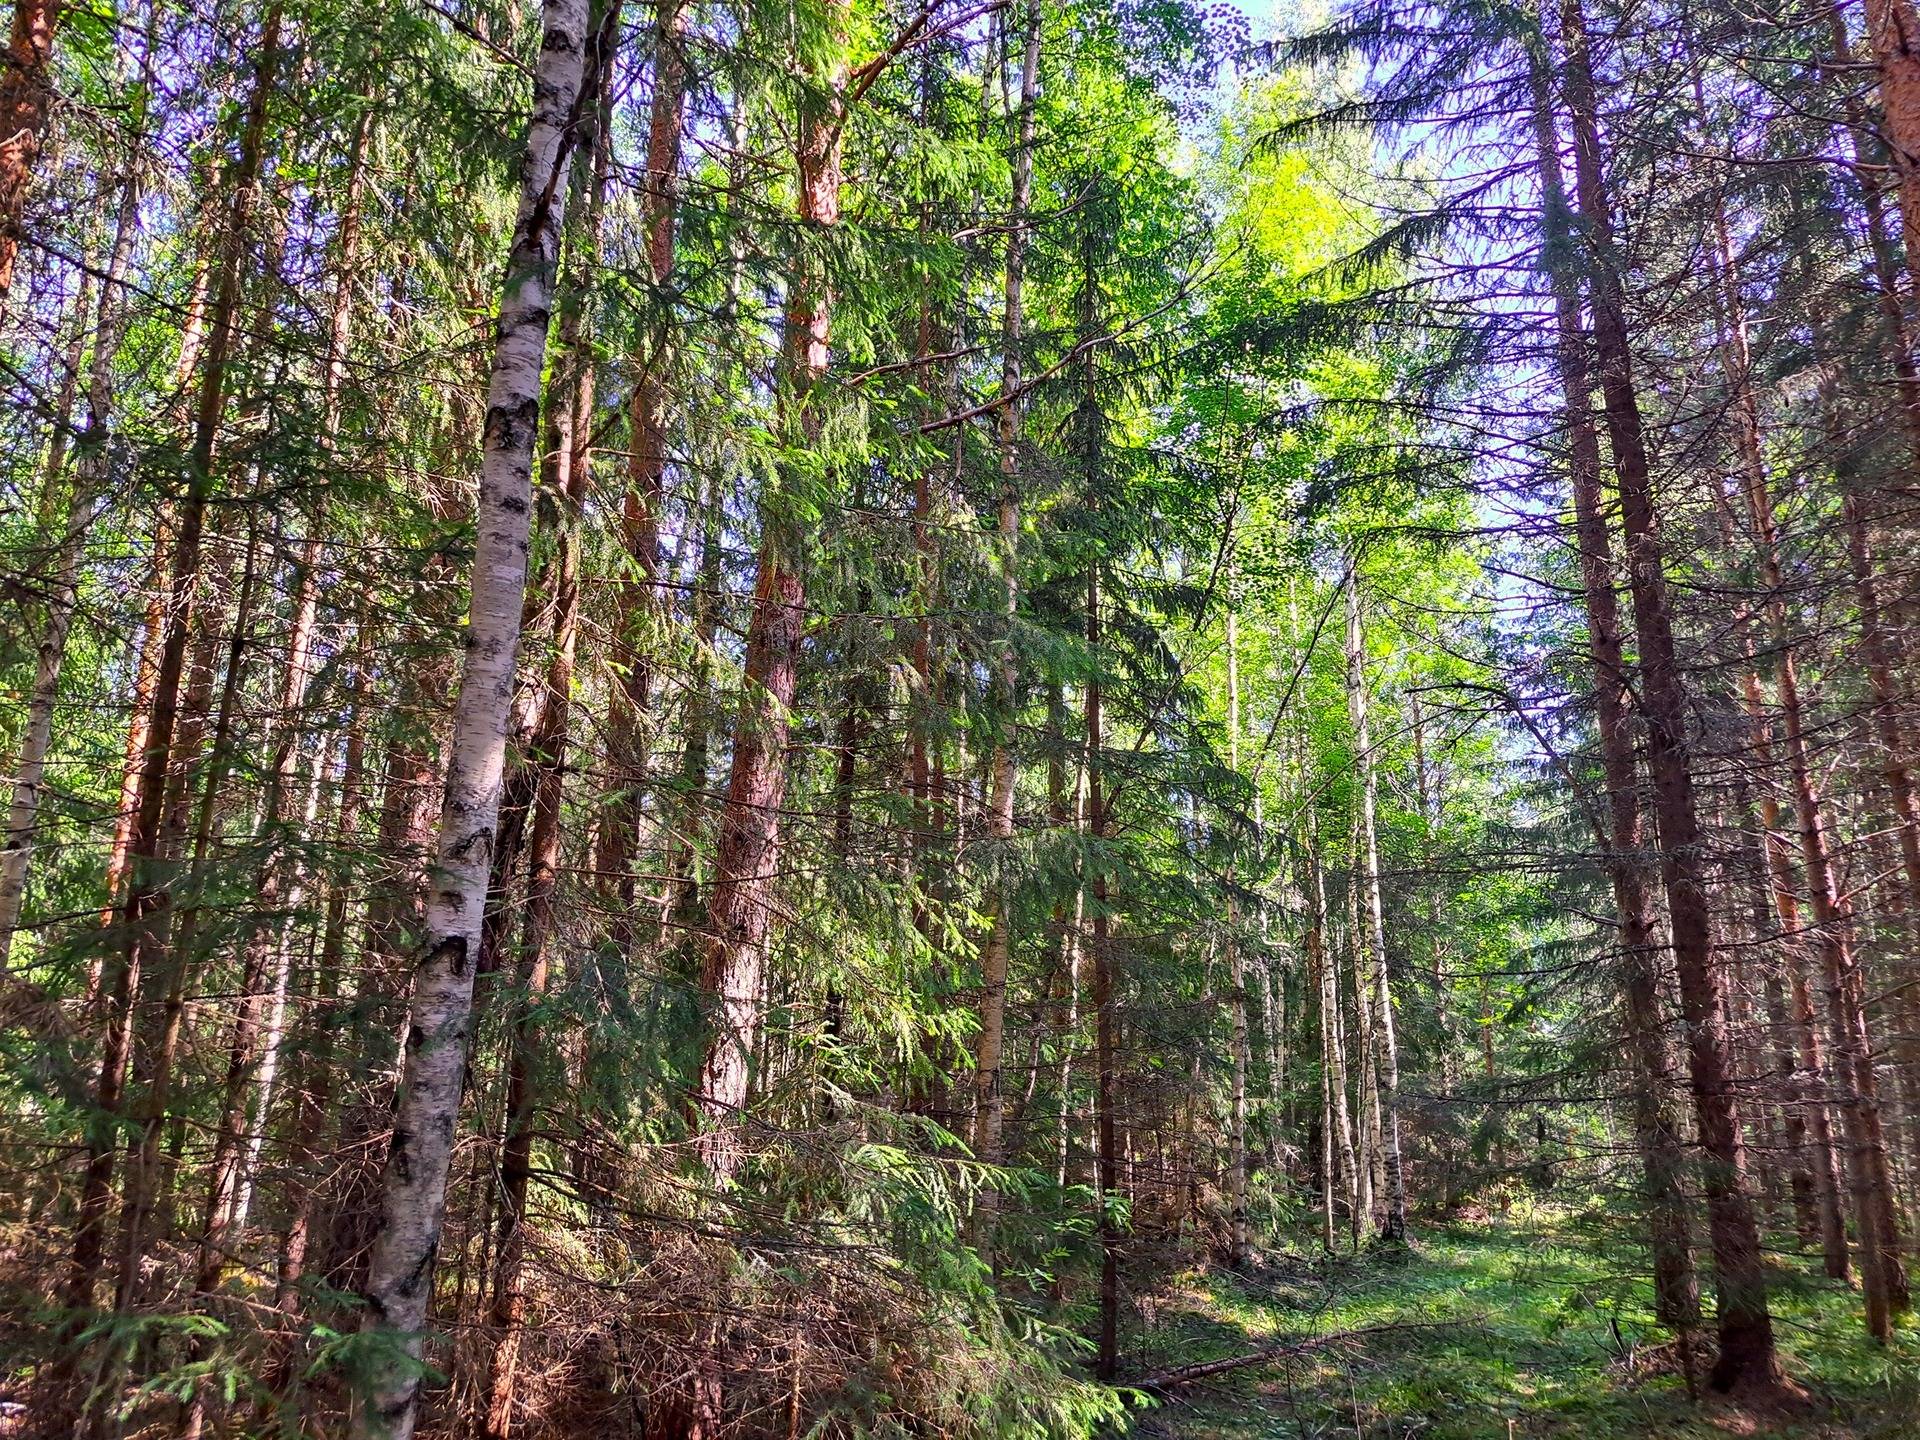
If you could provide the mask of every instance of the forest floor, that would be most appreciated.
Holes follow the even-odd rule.
[[[1136,1373],[1155,1374],[1280,1346],[1295,1353],[1170,1388],[1141,1418],[1140,1434],[1160,1440],[1517,1440],[1521,1437],[1658,1437],[1667,1440],[1779,1437],[1783,1440],[1916,1440],[1920,1435],[1920,1328],[1911,1317],[1887,1348],[1873,1346],[1861,1331],[1857,1296],[1795,1260],[1776,1264],[1773,1310],[1783,1360],[1809,1400],[1794,1411],[1760,1413],[1713,1398],[1690,1401],[1670,1347],[1655,1345],[1648,1292],[1629,1256],[1607,1249],[1593,1229],[1566,1215],[1537,1212],[1521,1218],[1420,1229],[1410,1253],[1391,1258],[1366,1254],[1317,1263],[1280,1253],[1241,1275],[1222,1270],[1186,1273],[1151,1299]]]

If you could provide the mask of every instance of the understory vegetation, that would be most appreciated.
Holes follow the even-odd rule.
[[[1911,1280],[1920,1211],[1920,20],[1911,0],[1703,7],[1666,0],[1359,0],[1271,12],[1178,0],[9,0],[0,129],[0,1435],[93,1440],[818,1440],[1920,1434]]]

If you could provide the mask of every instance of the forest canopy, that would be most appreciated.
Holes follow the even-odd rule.
[[[0,1436],[756,1440],[760,1437],[1910,1435],[1920,1368],[1910,1284],[1920,1206],[1920,58],[1912,0],[1720,9],[1614,0],[1355,0],[1273,13],[1186,0],[203,0],[11,0],[0,124]]]

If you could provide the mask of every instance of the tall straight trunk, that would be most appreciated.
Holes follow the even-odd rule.
[[[1645,839],[1638,772],[1629,725],[1630,681],[1601,482],[1601,453],[1592,405],[1593,381],[1576,277],[1563,260],[1549,261],[1556,325],[1555,359],[1566,418],[1567,460],[1594,677],[1597,728],[1608,799],[1608,830],[1602,838],[1616,912],[1620,973],[1634,1093],[1633,1110],[1654,1271],[1656,1315],[1688,1344],[1687,1333],[1700,1319],[1684,1184],[1684,1142],[1670,1104],[1674,1086],[1661,1025],[1653,909],[1642,861]],[[1549,257],[1565,256],[1571,228],[1546,72],[1538,57],[1532,57],[1533,113]]]
[[[713,686],[713,652],[720,612],[719,590],[723,582],[722,524],[724,506],[718,479],[709,479],[702,489],[701,557],[692,600],[693,649],[681,719],[680,791],[683,797],[668,860],[669,885],[673,894],[672,924],[683,934],[691,934],[700,922],[700,883],[696,870],[697,840],[707,803],[712,728],[719,701]]]
[[[1580,0],[1562,0],[1562,28],[1566,49],[1565,95],[1574,123],[1576,189],[1591,275],[1595,346],[1627,547],[1627,568],[1640,656],[1640,692],[1655,794],[1655,817],[1682,1008],[1687,1027],[1689,1071],[1701,1146],[1718,1300],[1719,1349],[1711,1379],[1716,1390],[1773,1390],[1779,1381],[1760,1236],[1743,1172],[1730,1040],[1725,1025],[1721,978],[1712,945],[1707,879],[1688,745],[1686,692],[1675,644],[1651,469],[1634,383],[1624,298],[1614,253],[1593,79]]]
[[[595,120],[579,138],[571,184],[586,194],[579,249],[564,295],[552,389],[554,418],[543,482],[557,516],[552,578],[553,636],[544,681],[546,695],[530,746],[534,774],[521,945],[512,1012],[504,1122],[499,1165],[497,1232],[491,1318],[497,1333],[491,1364],[486,1430],[489,1440],[505,1440],[511,1429],[519,1354],[527,1310],[523,1276],[540,1064],[545,1043],[538,1015],[549,988],[557,942],[555,909],[562,858],[565,787],[581,599],[579,514],[591,481],[592,357],[584,293],[597,260],[607,154],[597,118],[605,110],[612,78],[611,38],[618,33],[620,7],[616,0],[601,7],[601,19],[589,41],[586,82],[596,92]]]
[[[1865,0],[1866,27],[1877,68],[1885,135],[1898,183],[1905,255],[1911,275],[1920,281],[1920,17],[1911,0]]]
[[[1055,1129],[1056,1181],[1063,1187],[1068,1179],[1071,1142],[1073,1062],[1080,1030],[1081,967],[1086,919],[1086,882],[1085,847],[1087,766],[1083,749],[1083,762],[1076,768],[1069,805],[1064,756],[1049,762],[1049,817],[1056,830],[1071,823],[1082,844],[1076,849],[1073,868],[1073,901],[1070,915],[1063,906],[1055,906],[1053,920],[1059,935],[1061,1002],[1055,1013],[1055,1031],[1060,1051],[1056,1081],[1058,1101]],[[1049,686],[1049,713],[1056,746],[1065,746],[1065,686],[1055,679]]]
[[[1363,1169],[1356,1151],[1354,1129],[1348,1103],[1348,1077],[1338,973],[1325,944],[1326,901],[1324,872],[1319,851],[1317,814],[1310,815],[1306,883],[1307,916],[1305,937],[1308,966],[1317,981],[1320,1013],[1324,1146],[1332,1155],[1324,1175],[1326,1188],[1324,1240],[1329,1251],[1333,1250],[1335,1183],[1343,1189],[1348,1209],[1350,1240],[1357,1247],[1365,1213],[1361,1198]]]
[[[1231,1045],[1228,1178],[1230,1239],[1230,1263],[1242,1269],[1251,1259],[1248,1213],[1248,1172],[1247,1147],[1249,1034],[1245,964],[1239,933],[1240,923],[1236,867],[1230,864],[1227,871],[1226,947],[1230,993]],[[1229,767],[1237,776],[1239,769],[1239,737],[1241,718],[1237,612],[1229,610],[1226,621]]]
[[[1843,497],[1850,570],[1854,585],[1860,652],[1869,680],[1872,722],[1880,753],[1881,772],[1897,836],[1906,891],[1903,909],[1920,910],[1920,796],[1909,764],[1910,738],[1901,721],[1901,696],[1895,682],[1894,650],[1886,630],[1887,611],[1880,593],[1879,568],[1872,541],[1867,498],[1858,487],[1849,487]]]
[[[1277,957],[1269,953],[1258,966],[1267,1057],[1267,1141],[1268,1163],[1276,1173],[1284,1168],[1283,1136],[1293,1128],[1292,1092],[1288,1082],[1290,1070],[1288,1031],[1289,1021],[1286,976],[1281,973]],[[1267,938],[1267,916],[1262,913],[1263,940]]]
[[[1379,1086],[1386,1196],[1383,1238],[1390,1243],[1403,1243],[1406,1235],[1406,1200],[1398,1105],[1398,1051],[1387,961],[1376,826],[1377,780],[1370,736],[1358,552],[1350,557],[1346,589],[1346,648],[1349,720],[1353,732],[1360,777],[1359,852],[1355,857],[1363,880],[1364,932],[1353,937],[1356,953],[1366,950],[1370,957],[1370,995],[1362,994],[1359,1003],[1373,1007],[1373,1037]]]
[[[369,1266],[365,1328],[389,1342],[355,1396],[353,1431],[360,1440],[408,1440],[417,1422],[421,1355],[465,1069],[472,997],[499,804],[527,569],[533,450],[539,431],[540,388],[566,197],[564,178],[574,112],[582,92],[587,42],[587,0],[546,0],[516,220],[500,298],[484,431],[468,633],[447,758],[437,853],[428,892],[425,940],[409,1008],[406,1059],[382,1185],[382,1218]]]
[[[322,1147],[336,1083],[334,1008],[339,999],[340,979],[346,956],[348,916],[355,889],[351,878],[338,876],[329,884],[320,950],[306,1022],[311,1038],[302,1055],[294,1126],[292,1204],[277,1266],[274,1307],[289,1317],[299,1316],[313,1235]],[[334,843],[350,850],[356,843],[365,802],[367,703],[370,697],[369,663],[373,652],[367,613],[362,610],[358,651],[349,683],[338,801],[333,821]]]
[[[695,1091],[704,1129],[700,1148],[709,1173],[720,1184],[732,1182],[743,1157],[737,1126],[749,1092],[782,831],[780,813],[787,784],[787,746],[804,617],[804,531],[776,495],[761,506],[762,532],[728,789],[721,818],[700,990],[713,1007],[712,1029]],[[804,229],[829,229],[839,218],[844,109],[846,0],[826,0],[829,31],[801,98],[796,150],[798,217]],[[818,447],[824,430],[815,390],[828,369],[832,294],[816,262],[803,254],[789,280],[781,362],[781,423],[801,446]]]
[[[65,6],[58,0],[15,0],[5,65],[0,67],[0,315],[4,314],[21,246],[25,238],[25,204],[46,131],[53,98],[52,56],[56,34]]]
[[[105,1037],[95,1088],[96,1120],[90,1133],[69,1284],[71,1304],[90,1306],[99,1264],[113,1169],[113,1122],[121,1107],[139,974],[165,946],[169,892],[159,861],[163,810],[166,797],[208,503],[214,488],[214,450],[223,412],[265,139],[267,112],[279,57],[282,12],[276,2],[263,21],[252,91],[242,129],[218,267],[219,277],[204,354],[184,491],[173,521],[165,612],[126,847],[128,875],[119,948],[111,954],[102,981]]]
[[[637,372],[629,405],[630,443],[619,530],[625,569],[617,591],[619,614],[613,643],[618,665],[610,718],[608,744],[616,796],[603,820],[601,852],[595,864],[615,897],[617,947],[627,949],[636,888],[631,870],[637,853],[647,766],[645,734],[652,705],[653,649],[659,643],[649,623],[660,603],[660,517],[664,502],[667,455],[668,374],[672,321],[668,288],[674,272],[678,174],[688,80],[686,0],[657,0],[654,28],[653,83],[642,194],[642,228],[654,315],[633,358]]]
[[[258,566],[258,526],[250,524],[238,585],[229,602],[230,579],[225,562],[215,564],[188,681],[183,721],[175,742],[177,767],[162,828],[161,847],[173,860],[193,807],[191,764],[200,747],[218,667],[217,642],[223,629],[231,625],[217,704],[212,705],[211,741],[204,765],[186,865],[185,902],[164,963],[140,976],[128,1111],[133,1127],[127,1147],[119,1230],[119,1270],[114,1307],[122,1313],[141,1304],[144,1261],[159,1222],[169,1179],[161,1149],[173,1092],[174,1069],[185,1027],[187,960],[195,951],[204,892],[211,864],[219,800],[231,765],[239,697],[244,680]],[[228,548],[216,535],[216,551]]]
[[[1042,23],[1037,0],[1024,6],[1025,31],[1011,165],[1012,188],[1006,258],[1000,401],[997,422],[1000,474],[996,547],[1001,572],[1003,632],[995,656],[993,683],[999,714],[989,766],[991,785],[987,832],[994,858],[989,930],[983,953],[983,984],[976,1056],[976,1155],[982,1164],[1001,1163],[1004,1104],[1002,1066],[1013,900],[1010,848],[1014,833],[1016,763],[1011,737],[1015,728],[1019,678],[1015,639],[1019,597],[1020,455],[1022,349],[1025,342],[1024,279],[1032,184],[1032,162]],[[990,1247],[998,1193],[990,1186],[982,1190],[979,1202],[982,1243]]]
[[[1096,854],[1092,863],[1090,959],[1092,1003],[1095,1014],[1095,1096],[1096,1168],[1101,1258],[1096,1375],[1111,1381],[1118,1372],[1119,1262],[1121,1235],[1119,1224],[1119,1155],[1116,1122],[1116,1025],[1108,880],[1104,858]],[[1102,761],[1104,687],[1097,674],[1086,683],[1084,724],[1088,756],[1087,835],[1096,852],[1106,838],[1108,820],[1106,787]],[[1101,588],[1096,576],[1087,583],[1085,630],[1089,651],[1098,656],[1102,633]]]
[[[1379,1088],[1377,1075],[1366,946],[1362,938],[1360,894],[1360,817],[1358,804],[1350,804],[1344,947],[1353,991],[1352,1078],[1355,1087],[1354,1110],[1355,1135],[1356,1241],[1373,1228],[1382,1178],[1380,1174],[1382,1143]]]
[[[131,663],[133,679],[128,700],[128,718],[114,828],[108,847],[102,887],[103,903],[99,920],[102,930],[113,927],[123,902],[129,866],[128,846],[139,805],[139,790],[161,652],[166,631],[167,601],[171,588],[167,566],[172,550],[173,506],[163,501],[155,518],[146,580],[144,613]],[[88,985],[88,1001],[97,1000],[103,977],[101,961],[95,961]]]
[[[308,688],[312,677],[318,553],[310,540],[297,570],[278,714],[278,735],[268,770],[260,827],[261,837],[273,851],[256,876],[257,918],[245,947],[237,1009],[229,1040],[223,1107],[210,1164],[211,1178],[200,1245],[196,1291],[207,1295],[217,1289],[228,1263],[229,1232],[236,1197],[243,1186],[249,1095],[262,1056],[280,951],[289,918],[282,908],[294,883],[295,856],[281,830],[289,818],[284,812],[297,778]]]
[[[1768,1031],[1774,1055],[1774,1072],[1781,1080],[1780,1106],[1784,1121],[1783,1146],[1788,1171],[1787,1184],[1793,1208],[1796,1238],[1804,1249],[1818,1243],[1822,1234],[1821,1211],[1810,1161],[1806,1112],[1808,1101],[1807,1087],[1800,1073],[1781,971],[1777,965],[1768,965],[1763,981]],[[1764,904],[1756,904],[1755,934],[1764,934],[1771,926],[1771,913]]]
[[[1785,583],[1770,478],[1762,448],[1760,412],[1753,390],[1746,324],[1725,216],[1717,211],[1711,256],[1724,370],[1732,393],[1736,451],[1740,461],[1776,667],[1776,685],[1816,943],[1824,970],[1830,1039],[1840,1082],[1838,1100],[1849,1143],[1848,1170],[1858,1237],[1868,1333],[1883,1341],[1891,1335],[1891,1316],[1909,1305],[1878,1097],[1871,1038],[1865,1022],[1863,992],[1853,943],[1851,902],[1839,893],[1821,800],[1817,793],[1785,595]]]
[[[141,189],[138,169],[130,165],[121,183],[113,241],[93,320],[84,425],[76,439],[72,481],[67,488],[67,505],[47,594],[45,623],[36,652],[34,673],[0,858],[0,975],[5,973],[20,920],[68,638],[77,601],[85,541],[107,480],[107,447],[113,400],[113,363],[127,316],[120,292],[131,260]],[[61,479],[58,447],[46,476],[51,491]],[[63,413],[55,439],[64,438],[70,419]]]
[[[304,863],[294,872],[284,901],[289,919],[278,944],[258,1071],[244,1114],[243,1153],[237,1165],[240,1178],[225,1221],[231,1237],[245,1237],[253,1200],[258,1190],[259,1167],[273,1116],[280,1078],[286,1067],[289,1020],[297,969],[302,975],[312,969],[316,936],[311,928],[297,925],[312,873],[311,863]],[[320,799],[330,748],[324,738],[314,746],[302,823],[306,834],[314,834],[320,811]]]
[[[526,1204],[532,1172],[537,1068],[543,1043],[537,1014],[549,987],[556,941],[554,908],[562,854],[562,812],[571,692],[579,624],[579,544],[570,513],[564,525],[554,572],[555,633],[545,679],[547,697],[531,747],[535,776],[528,847],[529,873],[523,905],[523,927],[513,1005],[504,1128],[499,1167],[498,1239],[495,1254],[492,1321],[498,1332],[492,1363],[486,1434],[502,1440],[511,1429],[518,1353],[525,1324],[526,1300],[522,1279],[526,1242]],[[571,512],[581,497],[571,488],[556,501]]]
[[[214,1293],[227,1270],[242,1195],[249,1189],[250,1120],[257,1112],[264,1121],[264,1108],[251,1093],[264,1076],[263,1065],[278,1065],[269,1041],[271,1013],[283,1009],[288,917],[281,910],[299,883],[297,853],[282,830],[297,778],[305,717],[315,666],[316,629],[327,506],[324,491],[308,505],[308,530],[295,563],[275,742],[268,768],[259,831],[269,851],[255,878],[255,921],[244,947],[240,994],[230,1037],[222,1113],[210,1166],[211,1178],[201,1235],[195,1289],[201,1295]],[[323,453],[331,455],[339,426],[342,386],[351,334],[352,300],[360,225],[360,198],[371,131],[371,115],[364,115],[355,129],[341,211],[326,352],[322,360],[319,432]]]
[[[1800,914],[1800,888],[1781,822],[1782,808],[1769,782],[1751,804],[1761,867],[1781,939],[1781,966],[1792,984],[1793,1062],[1786,1078],[1791,1099],[1797,1106],[1810,1139],[1820,1237],[1826,1274],[1835,1279],[1849,1279],[1851,1272],[1844,1218],[1840,1208],[1840,1164],[1829,1117],[1830,1075],[1804,970],[1807,936]],[[1748,720],[1750,749],[1758,771],[1769,778],[1774,768],[1773,733],[1754,656],[1751,636],[1744,640],[1746,667],[1742,680],[1742,701]]]

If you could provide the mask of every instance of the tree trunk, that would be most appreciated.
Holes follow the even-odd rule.
[[[1595,338],[1606,422],[1618,484],[1640,658],[1641,686],[1662,870],[1688,1040],[1689,1070],[1702,1149],[1718,1301],[1719,1349],[1711,1380],[1717,1390],[1773,1390],[1779,1383],[1760,1237],[1741,1167],[1739,1116],[1731,1084],[1732,1060],[1721,998],[1722,983],[1712,948],[1708,891],[1688,748],[1685,686],[1673,636],[1651,471],[1634,385],[1622,290],[1613,250],[1595,95],[1580,0],[1562,0],[1562,29],[1567,51],[1566,98],[1574,120],[1577,194],[1589,251]]]
[[[1813,786],[1813,767],[1799,687],[1794,639],[1790,632],[1776,519],[1762,444],[1758,403],[1752,389],[1746,324],[1724,215],[1716,213],[1712,253],[1723,364],[1732,394],[1735,436],[1777,668],[1776,683],[1799,830],[1809,903],[1826,980],[1828,1023],[1840,1085],[1838,1098],[1850,1145],[1848,1169],[1861,1248],[1861,1266],[1868,1332],[1880,1340],[1891,1337],[1891,1314],[1904,1311],[1909,1302],[1878,1101],[1871,1042],[1865,1023],[1861,985],[1853,946],[1851,904],[1837,892],[1822,806]]]
[[[700,989],[713,1008],[712,1030],[695,1092],[702,1117],[701,1153],[711,1178],[723,1185],[733,1181],[743,1157],[738,1126],[749,1090],[782,829],[780,814],[787,784],[787,746],[803,623],[805,534],[777,496],[762,505],[758,571],[746,643],[743,691],[736,723],[730,779],[721,819]],[[802,101],[797,146],[799,220],[805,228],[828,229],[839,221],[846,0],[830,0],[830,30]],[[805,448],[817,448],[824,430],[814,389],[828,370],[832,296],[825,279],[804,256],[790,279],[781,361],[782,423]]]
[[[345,957],[348,914],[354,890],[353,881],[336,878],[329,887],[319,957],[306,1024],[311,1036],[297,1084],[298,1108],[295,1122],[293,1203],[277,1267],[274,1307],[292,1319],[301,1311],[301,1283],[306,1274],[317,1200],[320,1148],[330,1114],[335,1082],[335,1009]],[[369,643],[367,614],[363,609],[359,652],[349,685],[339,796],[333,827],[336,845],[354,847],[366,798],[364,787],[369,666],[374,647]],[[283,1387],[289,1377],[284,1373],[276,1379]]]
[[[618,587],[614,650],[618,665],[607,740],[616,795],[603,821],[603,841],[596,867],[615,895],[615,944],[624,952],[631,943],[629,915],[634,908],[636,889],[631,870],[638,847],[647,765],[645,734],[652,702],[653,652],[658,643],[652,625],[660,600],[660,515],[664,503],[672,323],[669,288],[674,271],[678,173],[688,76],[686,0],[658,0],[654,30],[653,85],[642,193],[642,227],[654,315],[633,358],[637,372],[629,409],[631,439],[620,525],[625,571]]]
[[[4,314],[15,271],[19,249],[25,238],[24,214],[26,198],[47,127],[53,97],[51,63],[56,32],[65,7],[60,0],[15,0],[5,67],[0,67],[0,315]]]
[[[1103,743],[1103,685],[1097,673],[1086,683],[1084,723],[1088,757],[1087,837],[1096,851],[1092,864],[1090,949],[1092,1003],[1095,1014],[1095,1097],[1096,1165],[1101,1263],[1096,1374],[1102,1380],[1112,1380],[1118,1372],[1119,1260],[1121,1243],[1118,1139],[1116,1124],[1116,1021],[1112,967],[1109,892],[1105,858],[1097,853],[1107,836],[1107,799],[1101,754]],[[1099,655],[1102,629],[1100,587],[1097,577],[1088,579],[1085,633],[1090,654]]]
[[[1364,992],[1359,1001],[1374,1008],[1373,1037],[1379,1081],[1386,1201],[1382,1238],[1391,1244],[1404,1243],[1406,1234],[1406,1201],[1398,1106],[1398,1053],[1387,960],[1376,828],[1377,782],[1370,738],[1358,554],[1350,556],[1346,590],[1346,646],[1349,720],[1353,732],[1360,777],[1359,852],[1355,858],[1363,879],[1365,914],[1364,935],[1355,933],[1355,952],[1371,951],[1370,1001]]]
[[[121,183],[114,238],[99,296],[92,332],[85,423],[75,442],[74,477],[68,488],[66,513],[48,587],[45,626],[39,644],[0,861],[0,976],[5,974],[21,915],[67,641],[78,597],[81,563],[89,529],[106,484],[113,397],[113,363],[126,322],[126,308],[119,293],[131,261],[141,188],[137,169],[130,167]],[[46,477],[50,490],[60,481],[59,447]],[[64,436],[71,417],[63,413],[56,439]],[[84,305],[80,330],[84,334]]]
[[[1684,1143],[1671,1108],[1673,1085],[1660,1018],[1653,907],[1641,861],[1645,843],[1639,781],[1629,726],[1630,682],[1601,485],[1601,453],[1591,403],[1593,387],[1577,281],[1564,262],[1549,262],[1557,329],[1555,356],[1567,421],[1567,459],[1594,676],[1596,721],[1608,799],[1608,832],[1601,836],[1616,907],[1624,1011],[1630,1048],[1635,1132],[1643,1167],[1643,1184],[1654,1270],[1656,1315],[1688,1345],[1687,1332],[1700,1321],[1684,1185]],[[1564,255],[1571,228],[1545,68],[1535,59],[1531,67],[1534,116],[1549,256]]]
[[[417,1419],[422,1347],[464,1075],[472,998],[499,802],[527,569],[533,449],[537,438],[540,389],[566,194],[564,178],[573,114],[582,91],[587,39],[586,0],[546,0],[516,221],[501,293],[485,425],[467,644],[456,702],[422,952],[409,1009],[406,1061],[383,1182],[382,1220],[370,1261],[365,1329],[383,1337],[394,1352],[376,1361],[355,1398],[353,1429],[360,1440],[409,1440]]]
[[[165,614],[127,843],[128,886],[121,917],[123,932],[102,979],[105,1037],[95,1090],[97,1121],[90,1135],[70,1277],[70,1301],[77,1307],[90,1306],[99,1262],[111,1184],[115,1140],[110,1130],[120,1108],[131,1041],[133,1003],[142,969],[164,948],[169,896],[166,877],[159,867],[162,820],[180,705],[180,689],[199,573],[206,513],[214,482],[214,447],[222,416],[246,258],[264,146],[268,102],[274,86],[281,32],[281,10],[276,3],[263,20],[254,84],[242,129],[219,265],[219,280],[204,357],[185,489],[174,521]]]
[[[1239,935],[1240,921],[1236,867],[1229,863],[1226,876],[1227,904],[1225,940],[1230,991],[1231,1047],[1228,1178],[1230,1240],[1230,1264],[1243,1269],[1251,1260],[1248,1208],[1248,1170],[1247,1149],[1249,1033],[1245,963]],[[1239,774],[1240,698],[1237,613],[1230,609],[1226,619],[1229,769]]]
[[[1371,989],[1361,917],[1361,835],[1359,805],[1350,801],[1346,898],[1345,948],[1353,993],[1353,1030],[1351,1046],[1355,1136],[1356,1244],[1370,1232],[1375,1222],[1378,1197],[1382,1188],[1380,1170],[1382,1139]]]
[[[1038,0],[1024,6],[1025,31],[1015,141],[1011,157],[1012,187],[1006,259],[1000,403],[997,419],[1000,473],[996,550],[1002,572],[1004,632],[999,639],[993,674],[994,700],[999,712],[989,770],[992,787],[986,831],[993,851],[989,932],[983,951],[983,985],[976,1055],[976,1158],[985,1165],[1001,1164],[1004,1105],[1002,1062],[1014,892],[1011,849],[1014,832],[1016,764],[1011,737],[1017,726],[1019,672],[1015,641],[1019,602],[1021,366],[1025,327],[1024,298],[1025,257],[1032,186],[1032,161],[1041,36]],[[998,1192],[990,1185],[979,1192],[978,1213],[980,1242],[991,1255]]]
[[[1304,888],[1307,902],[1306,947],[1309,969],[1317,978],[1320,1009],[1324,1142],[1333,1160],[1326,1170],[1325,1242],[1329,1251],[1333,1249],[1335,1185],[1337,1181],[1345,1193],[1351,1242],[1358,1247],[1365,1212],[1361,1198],[1362,1176],[1348,1101],[1348,1077],[1338,972],[1325,943],[1326,902],[1324,872],[1319,855],[1317,814],[1309,814],[1308,876]]]
[[[1898,181],[1904,245],[1910,273],[1920,281],[1920,17],[1910,0],[1865,0],[1866,26],[1877,66],[1886,139]]]

